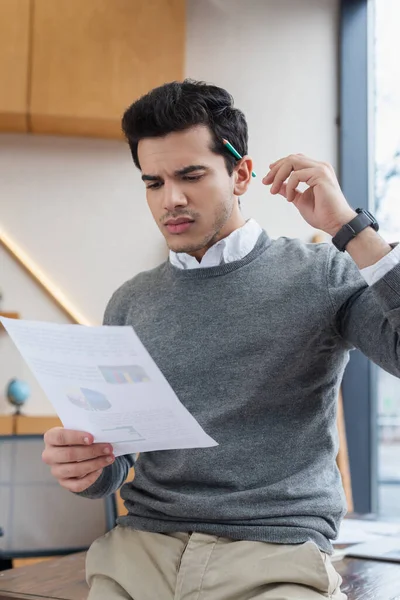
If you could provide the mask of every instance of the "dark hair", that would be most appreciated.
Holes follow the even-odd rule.
[[[187,79],[182,82],[172,82],[153,89],[132,104],[125,112],[122,119],[122,129],[129,144],[134,163],[140,169],[140,164],[138,158],[138,142],[144,138],[161,137],[173,132],[182,131],[197,125],[204,125],[208,127],[211,133],[213,141],[212,151],[224,157],[228,172],[231,176],[237,160],[225,147],[221,138],[227,139],[237,150],[242,156],[247,154],[248,138],[247,122],[244,115],[239,109],[235,108],[233,98],[227,91],[222,88],[199,81]]]

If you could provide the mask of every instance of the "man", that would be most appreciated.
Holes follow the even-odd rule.
[[[335,459],[337,454],[336,407],[339,387],[350,349],[356,347],[388,371],[399,377],[400,281],[399,252],[379,237],[373,217],[355,212],[343,197],[332,167],[297,154],[272,163],[263,183],[295,205],[307,223],[333,236],[342,253],[332,244],[308,244],[285,238],[272,241],[253,219],[245,222],[238,203],[251,181],[252,162],[247,153],[247,124],[226,90],[198,82],[187,81],[160,86],[133,104],[124,114],[123,127],[136,166],[141,170],[150,209],[171,250],[168,262],[127,282],[113,295],[105,314],[105,325],[132,325],[184,405],[220,446],[212,448],[144,453],[137,459],[135,480],[121,488],[129,515],[120,518],[118,527],[92,545],[86,563],[91,600],[208,599],[212,600],[345,598],[340,591],[340,578],[330,563],[329,555],[346,507]],[[88,433],[54,429],[46,433],[43,458],[63,487],[92,499],[117,491],[133,463],[131,455],[114,459],[111,445],[95,443]],[[221,140],[227,139],[244,158],[234,159]],[[302,193],[297,187],[303,182],[310,186]],[[349,234],[348,222],[358,234]]]

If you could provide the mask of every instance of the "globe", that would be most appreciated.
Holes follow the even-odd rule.
[[[20,413],[22,407],[26,402],[30,395],[30,389],[29,385],[25,381],[17,379],[12,379],[7,386],[6,390],[6,394],[9,402],[17,409],[16,412]]]

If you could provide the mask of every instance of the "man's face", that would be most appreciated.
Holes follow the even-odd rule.
[[[138,156],[142,171],[142,178],[145,183],[148,204],[155,220],[165,238],[170,250],[189,253],[200,258],[209,247],[242,224],[236,225],[235,221],[241,218],[237,200],[234,194],[236,175],[229,176],[223,157],[211,151],[212,139],[208,128],[204,126],[196,126],[185,131],[170,134],[161,138],[147,138],[139,141]]]

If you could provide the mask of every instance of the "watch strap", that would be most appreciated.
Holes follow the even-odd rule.
[[[359,234],[363,230],[370,226],[376,231],[378,232],[379,226],[374,216],[367,210],[358,208],[356,211],[358,213],[356,217],[342,227],[337,234],[333,237],[332,242],[339,251],[345,251],[347,244]]]

